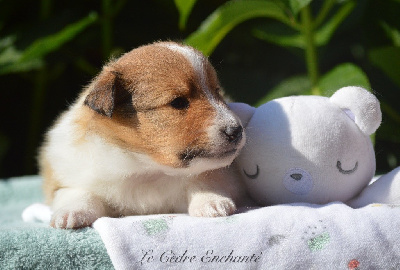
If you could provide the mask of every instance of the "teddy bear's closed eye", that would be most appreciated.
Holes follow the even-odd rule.
[[[247,173],[245,169],[243,169],[243,172],[246,176],[247,177],[250,179],[256,179],[259,175],[259,167],[260,166],[256,165],[256,172],[253,174],[251,174]]]
[[[347,170],[343,170],[342,166],[340,161],[337,161],[337,165],[336,166],[338,169],[340,173],[345,174],[350,174],[356,171],[358,167],[358,160],[356,163],[354,167],[352,168],[354,169]]]

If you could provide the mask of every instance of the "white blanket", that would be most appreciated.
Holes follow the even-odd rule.
[[[117,219],[111,218],[101,218],[94,223],[93,227],[99,232],[116,269],[267,269],[400,269],[400,206],[375,204],[358,209],[353,209],[342,203],[337,202],[322,206],[306,204],[279,205],[250,210],[232,216],[220,218],[197,218],[184,215],[164,215],[134,216]]]

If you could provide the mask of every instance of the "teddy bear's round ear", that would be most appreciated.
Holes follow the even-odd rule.
[[[246,127],[248,123],[253,115],[255,111],[255,108],[247,104],[243,103],[229,103],[228,105],[231,110],[239,117],[241,121],[243,126]]]
[[[382,114],[380,108],[380,104],[377,98],[371,93],[362,87],[348,86],[340,89],[335,92],[330,99],[332,103],[333,103],[340,107],[357,125],[364,134],[369,135],[375,132],[380,125],[382,118]]]

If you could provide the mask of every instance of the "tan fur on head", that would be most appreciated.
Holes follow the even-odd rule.
[[[192,48],[171,42],[161,42],[137,48],[106,65],[100,73],[82,93],[77,101],[60,118],[48,134],[39,158],[45,193],[54,210],[52,225],[63,229],[90,225],[95,219],[106,215],[111,216],[173,212],[188,212],[197,215],[213,216],[230,214],[235,208],[233,200],[238,194],[237,184],[231,183],[216,173],[210,174],[211,170],[222,168],[231,163],[244,143],[244,136],[240,122],[228,108],[219,93],[219,83],[214,69],[204,56]],[[210,207],[216,211],[210,214]]]
[[[204,86],[192,65],[184,56],[163,46],[147,46],[126,54],[116,61],[108,64],[88,88],[84,103],[92,109],[91,128],[97,132],[104,134],[107,139],[114,142],[123,143],[126,148],[148,154],[156,161],[167,166],[178,167],[188,166],[185,160],[179,160],[179,155],[192,151],[207,155],[214,155],[214,146],[210,141],[208,130],[216,116],[217,112],[213,105],[209,102],[209,96],[204,93]],[[220,107],[225,107],[224,102],[217,92],[220,87],[214,69],[204,57],[202,64],[207,78],[206,83],[209,93]],[[178,109],[170,105],[174,101],[188,104],[175,104],[184,108]],[[110,119],[103,119],[105,115]]]

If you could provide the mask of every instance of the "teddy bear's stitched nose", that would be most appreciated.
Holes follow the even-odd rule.
[[[311,174],[306,171],[298,167],[295,167],[295,168],[288,169],[290,170],[285,174],[283,181],[283,183],[286,189],[291,192],[298,195],[306,195],[310,193],[313,188],[313,180]]]
[[[294,174],[292,174],[289,176],[293,179],[298,181],[301,180],[303,176],[301,175],[303,174],[296,173]]]

